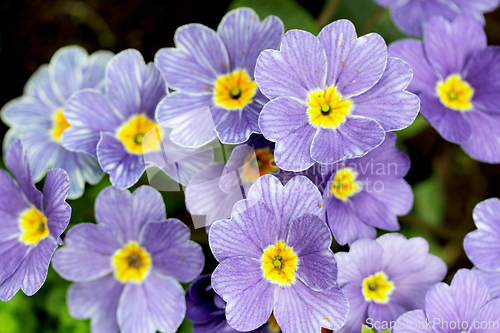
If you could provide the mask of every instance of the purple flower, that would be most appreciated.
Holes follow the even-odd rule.
[[[460,332],[483,333],[498,332],[500,328],[500,299],[491,300],[486,286],[476,274],[466,269],[461,269],[455,275],[450,286],[444,283],[438,283],[429,290],[425,298],[425,307],[420,310],[411,311],[399,317],[393,329],[393,333],[443,333]]]
[[[500,297],[500,200],[497,198],[491,198],[476,205],[473,212],[473,216],[477,229],[471,233],[467,234],[464,240],[464,248],[467,255],[476,267],[475,271],[483,280],[489,288],[493,297]]]
[[[118,188],[127,188],[136,183],[147,167],[158,166],[172,178],[185,185],[196,172],[213,159],[212,152],[207,150],[200,153],[196,150],[187,150],[173,144],[168,138],[168,134],[155,121],[154,115],[157,104],[166,95],[166,86],[161,74],[153,63],[145,64],[141,54],[137,50],[129,49],[118,53],[110,62],[106,70],[106,95],[96,89],[86,89],[75,94],[68,100],[63,114],[71,125],[62,137],[62,143],[68,149],[87,153],[97,157],[103,170],[110,174],[111,183]]]
[[[409,65],[397,58],[388,58],[385,41],[379,34],[370,34],[357,38],[353,24],[346,20],[339,20],[323,28],[318,37],[301,30],[289,30],[283,38],[280,51],[270,50],[263,51],[257,61],[255,77],[261,90],[271,101],[265,105],[259,118],[259,124],[265,137],[276,143],[276,163],[282,170],[297,171],[305,170],[317,162],[325,164],[362,156],[382,143],[387,131],[403,129],[411,124],[419,111],[419,98],[405,90],[412,77],[412,71]]]
[[[81,89],[88,88],[102,89],[104,85],[104,73],[106,65],[114,54],[108,51],[98,51],[89,56],[86,50],[79,46],[67,46],[58,50],[53,56],[49,65],[42,65],[30,78],[24,88],[23,95],[7,103],[1,110],[2,120],[11,127],[4,139],[3,146],[4,153],[15,139],[21,139],[30,161],[30,167],[33,172],[34,181],[38,182],[43,178],[49,168],[60,168],[65,170],[68,174],[71,184],[68,198],[74,199],[79,197],[83,194],[85,187],[85,182],[96,185],[102,177],[103,173],[97,159],[87,154],[76,153],[66,149],[61,144],[61,139],[70,126],[66,120],[63,112],[67,99],[75,92]]]
[[[5,159],[7,168],[12,172],[15,182],[5,170],[0,170],[0,251],[1,255],[0,264],[0,299],[7,302],[21,289],[26,295],[30,296],[37,292],[45,281],[50,261],[54,252],[61,241],[60,236],[66,228],[69,222],[71,214],[71,208],[65,201],[70,185],[67,173],[61,169],[52,169],[48,171],[44,186],[45,198],[34,184],[26,152],[24,152],[20,141],[16,140],[10,146]]]
[[[239,333],[227,324],[225,313],[226,302],[219,296],[215,292],[211,286],[211,275],[202,275],[190,285],[186,295],[187,308],[186,315],[187,319],[193,322],[194,324],[192,329],[194,333]],[[252,330],[251,333],[279,333],[281,331],[274,317],[275,316],[271,316],[266,324],[255,330]]]
[[[211,226],[209,236],[210,247],[219,264],[212,276],[212,288],[227,302],[226,317],[229,325],[238,331],[249,331],[257,328],[266,323],[272,314],[283,332],[288,333],[319,332],[321,327],[337,329],[343,325],[349,306],[337,283],[337,265],[330,247],[332,238],[327,226],[320,217],[322,201],[319,191],[311,181],[302,176],[293,177],[284,187],[276,177],[270,175],[264,175],[253,184],[248,193],[248,199],[239,201],[233,208],[231,219],[218,221]]]
[[[392,18],[399,29],[408,34],[416,36],[422,36],[422,32],[429,20],[433,16],[440,16],[452,21],[457,15],[464,14],[470,16],[480,23],[484,25],[485,22],[483,13],[492,11],[497,8],[500,2],[499,0],[405,0],[373,0],[380,5],[390,7]]]
[[[446,274],[447,268],[444,262],[438,257],[428,253],[429,246],[425,239],[418,237],[407,239],[402,234],[390,233],[373,240],[364,238],[353,242],[348,253],[340,252],[335,255],[338,262],[338,268],[339,272],[338,281],[350,303],[350,311],[345,325],[339,332],[353,333],[361,332],[361,324],[370,324],[369,319],[373,322],[387,322],[394,321],[408,309],[423,309],[426,292],[436,283],[442,280]]]
[[[413,193],[411,187],[403,178],[407,173],[410,167],[410,160],[400,149],[395,146],[397,136],[393,133],[387,133],[386,139],[381,145],[362,157],[343,161],[333,165],[323,165],[324,179],[326,183],[323,195],[324,205],[326,212],[326,219],[335,238],[340,245],[351,243],[357,239],[365,237],[374,239],[376,235],[376,228],[393,231],[399,230],[398,215],[405,215],[411,210],[413,203]]]
[[[468,16],[458,16],[452,23],[441,17],[432,18],[424,31],[423,41],[408,39],[398,41],[390,45],[389,54],[405,60],[414,68],[414,77],[408,88],[420,97],[422,114],[444,139],[461,145],[465,152],[478,161],[492,163],[500,163],[500,135],[497,129],[500,125],[500,103],[498,97],[500,93],[500,46],[487,46],[486,36],[480,24]]]
[[[282,21],[275,16],[269,16],[262,21],[251,8],[238,8],[226,14],[222,20],[216,32],[209,28],[199,24],[188,24],[177,29],[174,38],[176,47],[160,49],[156,55],[155,61],[167,80],[168,86],[177,91],[162,100],[157,109],[157,120],[162,126],[173,128],[170,138],[179,145],[189,147],[199,147],[218,137],[224,143],[234,144],[246,141],[252,133],[261,133],[258,123],[258,116],[267,99],[260,92],[254,80],[254,68],[258,55],[262,50],[271,48],[276,49],[279,45],[284,30]]]
[[[68,289],[67,302],[70,313],[73,317],[83,319],[91,318],[91,329],[93,333],[132,332],[175,332],[185,317],[186,304],[183,290],[179,282],[189,282],[199,275],[204,265],[204,257],[200,246],[189,240],[190,235],[189,228],[177,219],[166,219],[164,202],[159,192],[148,186],[142,186],[135,190],[133,194],[126,190],[120,190],[110,186],[102,191],[96,199],[95,208],[97,224],[89,223],[79,224],[69,230],[65,239],[66,245],[55,253],[53,263],[54,269],[65,279],[76,282]]]

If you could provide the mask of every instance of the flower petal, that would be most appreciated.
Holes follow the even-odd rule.
[[[105,72],[107,65],[114,55],[114,53],[106,50],[98,50],[90,55],[86,64],[83,70],[83,89],[88,88],[95,88],[100,90],[104,90],[105,80]]]
[[[400,226],[396,217],[386,205],[377,199],[377,193],[370,193],[367,191],[361,191],[349,199],[354,209],[363,222],[380,229],[394,231],[399,230]]]
[[[255,329],[266,323],[273,310],[274,297],[276,286],[263,277],[261,262],[255,259],[246,257],[234,257],[225,260],[216,268],[212,275],[212,288],[227,302],[226,311],[226,317],[230,326],[239,331],[247,331]]]
[[[2,268],[0,272],[0,283],[2,283],[13,274],[14,274],[31,249],[31,247],[19,241],[19,239],[15,238],[0,243],[0,264]]]
[[[42,64],[28,80],[25,86],[23,91],[23,95],[29,96],[39,100],[46,106],[47,110],[52,111],[62,106],[62,105],[55,95],[51,85],[51,81],[49,75],[49,64]]]
[[[10,101],[2,107],[1,112],[2,121],[9,126],[36,127],[52,128],[53,115],[54,109],[50,109],[40,101],[35,98],[27,96],[21,96]]]
[[[71,206],[65,201],[69,190],[69,179],[66,172],[61,169],[50,169],[47,174],[44,185],[44,213],[47,219],[47,226],[52,237],[57,240],[67,227],[69,223],[71,215]]]
[[[364,325],[369,324],[367,321],[367,312],[368,304],[365,300],[362,294],[360,284],[355,282],[351,282],[342,287],[342,291],[349,302],[349,312],[346,320],[344,326],[337,333],[349,333],[361,331],[361,325],[364,324]]]
[[[461,143],[462,149],[473,158],[479,161],[490,163],[500,163],[500,135],[496,130],[500,124],[500,115],[477,111],[473,111],[466,114],[466,118],[470,127],[472,127],[472,137],[466,142]]]
[[[406,313],[399,317],[394,326],[393,331],[395,333],[436,333],[432,328],[434,324],[428,320],[424,311],[425,310],[414,310]]]
[[[158,51],[155,56],[155,63],[161,71],[166,79],[168,87],[181,90],[184,92],[201,94],[207,91],[212,91],[217,77],[222,74],[228,73],[229,69],[229,58],[225,47],[220,37],[211,29],[200,24],[190,24],[179,27],[176,31],[174,36],[175,48],[163,48]]]

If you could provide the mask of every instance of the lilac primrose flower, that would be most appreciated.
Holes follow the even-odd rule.
[[[239,8],[227,13],[222,20],[216,32],[209,28],[199,24],[188,24],[177,29],[174,38],[176,47],[160,49],[155,57],[155,62],[163,73],[169,86],[177,91],[162,100],[157,109],[157,119],[162,125],[173,129],[170,138],[179,145],[189,147],[199,147],[218,137],[224,143],[234,144],[245,142],[252,133],[261,133],[258,123],[258,116],[267,99],[263,96],[254,80],[254,69],[257,58],[262,50],[278,48],[284,29],[283,24],[277,16],[269,16],[262,21],[251,8]]]
[[[394,321],[408,309],[420,309],[424,307],[424,301],[426,293],[434,284],[442,280],[446,274],[447,268],[444,262],[438,257],[428,253],[429,246],[426,240],[420,237],[411,238],[407,240],[403,235],[395,233],[389,233],[374,240],[363,238],[352,243],[349,252],[340,252],[335,255],[338,262],[338,268],[339,272],[338,281],[350,303],[350,311],[345,325],[339,332],[353,333],[361,332],[361,324],[370,324],[369,319],[373,322],[387,322]]]
[[[65,239],[66,245],[55,253],[53,263],[54,268],[63,278],[76,282],[68,289],[67,302],[70,313],[73,317],[82,319],[91,318],[91,331],[97,333],[130,332],[153,333],[157,331],[174,333],[185,317],[186,304],[183,290],[179,282],[189,282],[199,275],[204,265],[204,257],[200,246],[189,240],[189,228],[177,219],[166,219],[164,202],[159,192],[148,186],[142,186],[135,190],[133,194],[126,190],[120,190],[110,186],[102,191],[96,199],[95,210],[97,224],[89,223],[79,224],[69,230]]]
[[[492,163],[500,163],[500,135],[498,129],[500,125],[500,104],[498,96],[500,92],[500,46],[487,46],[486,36],[480,24],[468,16],[458,16],[452,23],[441,17],[432,18],[424,31],[423,42],[409,39],[398,41],[390,45],[389,54],[405,60],[414,68],[414,77],[408,89],[420,97],[422,114],[444,139],[461,145],[465,152],[478,161]]]
[[[370,34],[357,38],[353,24],[347,20],[339,20],[323,28],[318,37],[301,30],[289,30],[283,38],[280,51],[266,50],[259,55],[255,71],[255,78],[261,90],[271,101],[265,105],[259,118],[259,124],[265,137],[276,142],[276,164],[283,170],[298,171],[305,170],[317,162],[325,164],[362,156],[382,143],[387,131],[403,129],[411,124],[419,111],[419,98],[405,90],[412,77],[411,67],[400,59],[387,57],[387,46],[379,34]]]
[[[475,271],[484,281],[489,288],[493,297],[500,297],[500,246],[499,242],[500,236],[500,200],[497,198],[492,198],[479,203],[474,209],[473,214],[474,221],[478,229],[465,236],[464,243],[464,248],[467,255],[476,267]]]
[[[71,214],[71,208],[65,201],[70,185],[67,173],[61,169],[52,169],[48,171],[44,186],[44,195],[35,187],[26,152],[24,152],[20,141],[16,140],[10,146],[5,159],[6,165],[16,180],[15,182],[6,171],[0,169],[0,251],[1,255],[0,272],[0,299],[7,302],[21,289],[26,295],[30,296],[37,292],[45,281],[50,261],[54,252],[61,241],[60,236],[66,228],[69,222]]]
[[[145,64],[141,54],[137,50],[129,49],[118,53],[110,62],[106,70],[106,95],[96,89],[86,89],[75,94],[68,100],[63,114],[71,125],[62,136],[62,143],[68,149],[87,153],[97,157],[104,171],[110,174],[111,183],[118,188],[127,188],[136,183],[147,167],[157,166],[164,170],[170,177],[185,185],[194,174],[213,158],[211,151],[188,150],[175,145],[168,139],[168,135],[155,121],[154,115],[156,106],[166,93],[166,87],[160,72],[153,63]]]
[[[483,13],[492,11],[497,8],[500,2],[499,0],[405,0],[373,0],[381,6],[386,6],[390,8],[392,18],[399,29],[408,34],[416,36],[422,36],[423,29],[432,16],[440,16],[452,21],[457,15],[464,14],[470,16],[480,23],[484,25],[485,22]]]
[[[374,239],[376,235],[375,227],[392,231],[399,230],[398,215],[405,215],[411,210],[413,203],[413,193],[411,187],[403,178],[407,173],[410,167],[410,161],[407,155],[395,146],[396,140],[396,133],[387,133],[386,139],[381,145],[362,157],[343,161],[333,165],[323,165],[324,179],[326,183],[323,195],[324,205],[326,212],[326,219],[335,238],[340,245],[351,243],[357,239],[365,237]]]
[[[210,247],[219,264],[212,276],[212,288],[227,302],[226,317],[229,325],[238,331],[248,331],[256,329],[266,323],[272,314],[284,333],[302,333],[319,332],[321,327],[332,329],[339,329],[343,324],[348,312],[348,303],[337,284],[337,266],[331,249],[331,234],[320,216],[322,202],[320,193],[314,184],[303,176],[294,177],[284,187],[276,177],[269,175],[263,175],[250,188],[247,199],[239,201],[233,208],[231,219],[218,221],[211,226],[209,234]]]
[[[393,333],[449,333],[453,332],[488,333],[498,332],[500,328],[500,299],[491,300],[486,286],[478,276],[468,269],[461,269],[455,275],[450,286],[443,283],[438,283],[429,290],[425,298],[425,308],[408,312],[399,317],[393,329]]]
[[[234,329],[228,325],[225,316],[225,312],[226,302],[215,293],[211,286],[211,275],[202,275],[190,285],[186,294],[187,310],[186,315],[187,319],[193,322],[193,333],[239,333]],[[277,333],[282,332],[275,319],[272,315],[266,324],[255,330],[252,330],[251,333]]]
[[[45,175],[48,168],[63,168],[68,174],[71,185],[68,198],[74,199],[79,197],[83,194],[86,182],[96,185],[102,177],[103,173],[97,159],[87,154],[76,153],[61,147],[61,136],[70,126],[63,113],[67,99],[76,91],[86,88],[94,88],[100,90],[104,87],[104,73],[106,65],[114,54],[108,51],[97,51],[89,56],[86,50],[79,46],[66,46],[58,50],[53,56],[49,65],[42,65],[30,78],[26,84],[22,96],[9,102],[1,109],[2,121],[11,127],[4,139],[3,146],[4,153],[15,139],[21,139],[27,152],[33,174],[34,181],[38,183]]]

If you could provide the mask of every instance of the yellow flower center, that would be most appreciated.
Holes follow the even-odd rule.
[[[274,173],[278,168],[275,163],[274,159],[274,155],[270,152],[270,148],[265,148],[261,149],[258,149],[248,155],[244,162],[242,174],[242,180],[250,182],[254,182],[261,176]]]
[[[70,125],[65,118],[63,112],[63,108],[58,108],[54,113],[53,126],[51,130],[52,132],[52,137],[58,142],[60,142],[60,138],[62,134],[66,129],[70,127]]]
[[[117,250],[111,258],[112,264],[115,270],[115,277],[121,282],[125,283],[130,282],[134,282],[138,283],[144,280],[151,269],[152,263],[150,254],[145,249],[141,247],[135,242],[131,241],[123,248]]]
[[[273,247],[272,245],[265,249],[263,254],[262,261],[263,262],[262,267],[264,271],[264,276],[273,282],[277,282],[279,284],[284,284],[288,285],[294,282],[295,275],[295,271],[297,268],[297,264],[298,258],[291,247],[286,247],[286,244],[280,240]]]
[[[350,197],[361,191],[362,187],[360,182],[356,181],[357,175],[356,171],[350,168],[344,168],[339,170],[338,170],[332,183],[331,188],[331,193],[337,198],[346,201]]]
[[[119,129],[117,135],[119,140],[121,140],[124,146],[129,153],[136,154],[141,154],[153,151],[156,151],[160,149],[160,130],[156,123],[152,121],[143,114],[139,114],[139,115],[131,117],[126,124]]]
[[[257,84],[252,80],[245,70],[239,70],[219,77],[215,83],[215,104],[228,109],[242,109],[246,104],[251,103],[257,89]]]
[[[474,94],[474,90],[467,82],[463,80],[459,74],[453,74],[448,76],[445,81],[438,81],[436,87],[436,91],[439,97],[442,104],[448,108],[458,111],[469,111],[473,109],[473,104],[472,106],[471,100]]]
[[[346,99],[342,99],[341,93],[337,93],[336,88],[333,86],[321,91],[321,90],[309,93],[308,104],[310,108],[308,109],[309,121],[312,124],[316,126],[330,127],[335,128],[345,121],[345,116],[348,115],[352,105],[350,101]]]
[[[30,209],[25,210],[24,212],[20,217],[20,223],[22,234],[20,238],[21,242],[22,242],[28,245],[38,245],[39,241],[45,238],[49,235],[49,230],[47,226],[47,219],[36,207],[32,205]]]
[[[373,302],[381,304],[387,304],[390,300],[390,296],[393,292],[395,288],[394,283],[389,280],[387,275],[382,271],[369,276],[363,280],[362,285],[362,292],[367,302],[373,301]]]

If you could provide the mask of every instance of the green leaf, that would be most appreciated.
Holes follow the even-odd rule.
[[[362,333],[378,333],[378,332],[375,328],[371,329],[368,327],[364,325],[362,327]],[[391,329],[389,329],[387,330],[379,333],[390,333],[391,331]]]
[[[436,177],[433,176],[419,183],[414,186],[414,192],[415,202],[414,206],[416,214],[427,223],[434,226],[439,226],[444,216],[445,196],[442,184],[439,181]]]
[[[284,22],[285,30],[294,29],[300,29],[308,31],[312,33],[317,34],[319,30],[312,15],[294,0],[234,0],[229,7],[230,10],[240,7],[249,7],[255,10],[260,17],[262,19],[269,15],[276,15]]]

